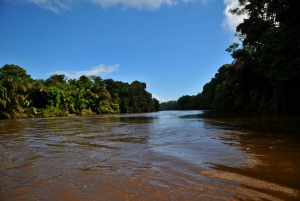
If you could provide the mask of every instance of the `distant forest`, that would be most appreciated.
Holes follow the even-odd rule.
[[[237,15],[246,14],[250,17],[237,26],[236,35],[239,39],[241,43],[234,43],[226,50],[230,53],[234,60],[231,64],[226,64],[220,67],[218,71],[209,83],[205,84],[202,92],[192,96],[186,95],[181,97],[176,101],[171,101],[161,104],[163,109],[178,109],[182,110],[197,109],[209,109],[221,111],[260,111],[283,112],[300,112],[300,11],[300,0],[239,0],[240,7],[232,10],[230,12]]]
[[[0,118],[31,117],[41,117],[77,115],[100,114],[150,112],[161,110],[159,101],[152,97],[152,94],[146,91],[146,83],[135,81],[130,84],[119,81],[115,81],[112,79],[103,79],[98,76],[82,76],[78,79],[68,79],[63,75],[51,75],[47,80],[37,79],[32,79],[23,68],[13,64],[9,65],[7,64],[0,68]]]

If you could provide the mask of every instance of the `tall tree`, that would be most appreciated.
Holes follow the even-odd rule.
[[[0,114],[1,116],[10,118],[13,117],[18,117],[22,114],[24,106],[29,106],[30,102],[27,99],[28,95],[27,91],[31,86],[31,82],[32,80],[29,75],[27,75],[26,71],[22,68],[16,65],[4,65],[0,70],[0,81],[1,95],[1,99],[0,104],[1,102],[0,110],[1,108]]]

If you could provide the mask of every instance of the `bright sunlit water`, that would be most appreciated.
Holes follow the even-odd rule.
[[[164,111],[156,113],[110,115],[73,117],[0,120],[0,200],[64,200],[68,201],[81,200],[300,200],[300,145],[300,117],[251,114],[231,114],[197,111]]]

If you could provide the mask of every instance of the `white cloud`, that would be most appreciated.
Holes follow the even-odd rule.
[[[177,3],[177,1],[175,0],[90,0],[92,3],[97,4],[104,8],[105,8],[121,4],[126,8],[148,9],[153,10],[151,9],[156,9],[160,8],[160,6],[164,4],[167,5],[173,5]]]
[[[239,1],[237,0],[223,0],[223,1],[226,6],[225,10],[224,11],[225,18],[222,23],[222,27],[223,27],[227,30],[233,32],[237,31],[236,30],[237,25],[238,25],[243,22],[243,19],[247,18],[247,15],[239,15],[241,16],[231,14],[229,11],[231,9],[237,8],[239,5]]]
[[[102,64],[92,68],[91,70],[77,71],[56,71],[49,73],[49,75],[58,74],[63,74],[68,78],[78,78],[83,75],[89,76],[94,75],[99,75],[104,74],[111,73],[116,70],[119,66],[119,64],[117,64],[110,66],[106,66]]]
[[[33,3],[39,6],[54,12],[59,13],[64,12],[71,9],[72,4],[83,2],[89,2],[94,4],[99,5],[104,8],[106,8],[118,5],[122,5],[126,8],[132,8],[148,10],[153,10],[158,9],[163,5],[171,6],[174,5],[178,4],[180,2],[188,3],[189,2],[199,1],[205,4],[209,1],[212,1],[210,0],[20,0],[18,1],[24,2],[28,2]]]
[[[156,99],[160,102],[166,102],[164,98],[160,98],[158,95],[154,94],[152,94],[152,97]]]
[[[157,95],[156,94],[152,94],[152,97],[158,100],[160,103],[170,101],[173,99],[171,98],[170,97],[167,101],[165,98],[161,98]]]
[[[24,0],[27,2],[33,3],[41,7],[57,13],[63,12],[69,10],[70,10],[70,6],[73,0],[64,0],[66,1],[58,0]]]

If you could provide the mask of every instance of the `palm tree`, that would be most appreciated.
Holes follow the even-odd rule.
[[[0,69],[0,98],[1,116],[6,118],[19,117],[23,111],[23,107],[29,107],[29,102],[27,99],[28,94],[27,92],[30,87],[30,83],[31,79],[29,75],[27,75],[25,70],[18,66],[12,65],[6,65]]]
[[[8,102],[7,97],[7,89],[4,87],[0,85],[0,116],[4,116],[3,111],[4,113],[4,109],[6,108]]]
[[[7,118],[16,117],[20,116],[20,115],[23,111],[22,104],[26,101],[26,97],[25,93],[27,90],[26,86],[16,83],[10,76],[4,80],[2,84],[5,87],[1,87],[1,110],[1,115]]]

